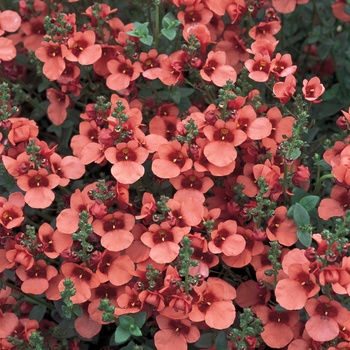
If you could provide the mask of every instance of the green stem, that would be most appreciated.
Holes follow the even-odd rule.
[[[157,0],[156,5],[156,9],[155,26],[155,47],[158,52],[158,46],[160,31],[160,12],[159,3]]]
[[[317,180],[315,187],[314,194],[317,195],[318,195],[321,189],[323,181],[325,181],[325,180],[334,178],[333,174],[326,174],[322,176]]]

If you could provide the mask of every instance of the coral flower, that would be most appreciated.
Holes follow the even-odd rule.
[[[190,320],[194,322],[199,322],[204,321],[210,327],[216,329],[227,329],[233,322],[236,315],[236,311],[232,301],[236,296],[236,290],[228,283],[218,278],[213,277],[209,277],[207,281],[200,287],[198,291],[194,288],[199,295],[199,299],[198,302],[193,304],[193,308],[189,315]]]
[[[232,220],[228,220],[220,223],[219,222],[218,229],[212,231],[211,236],[211,240],[208,245],[210,251],[215,254],[222,253],[227,256],[236,256],[243,252],[246,246],[246,242],[242,235],[237,235],[237,225],[236,221]]]
[[[237,130],[236,125],[233,121],[224,122],[223,120],[217,120],[214,125],[207,125],[203,130],[204,134],[210,142],[204,147],[204,154],[209,161],[216,166],[223,167],[228,165],[235,160],[237,156],[237,152],[235,147],[241,144],[246,140],[247,136],[245,132],[241,130]]]
[[[305,79],[303,81],[303,86],[302,91],[305,99],[313,103],[318,103],[322,101],[321,99],[317,99],[324,93],[325,89],[325,88],[318,77],[314,77],[309,80]]]
[[[68,95],[60,91],[58,91],[53,88],[47,88],[46,93],[47,97],[50,102],[50,104],[47,111],[48,116],[52,123],[56,125],[61,125],[65,120],[67,116],[67,109],[70,103],[70,99]]]
[[[245,67],[248,69],[249,73],[249,77],[253,80],[257,82],[264,82],[268,81],[270,77],[271,67],[271,61],[270,56],[261,54],[262,53],[257,53],[254,57],[254,59],[250,59],[245,62]]]
[[[179,244],[184,236],[189,233],[191,227],[185,227],[181,228],[176,226],[172,227],[164,221],[161,225],[153,224],[149,227],[149,230],[142,234],[141,241],[147,246],[151,248],[150,253],[150,257],[157,263],[163,264],[172,262],[178,255],[180,248]]]
[[[16,269],[16,273],[20,280],[22,280],[21,290],[25,293],[35,294],[38,295],[44,293],[49,287],[49,281],[59,273],[54,266],[49,265],[43,260],[37,260],[31,268],[27,269],[22,264]]]
[[[275,35],[280,31],[281,27],[281,25],[279,21],[271,21],[269,22],[261,22],[256,26],[252,27],[249,31],[249,36],[253,39],[255,40],[260,39],[266,39],[272,42],[276,41],[275,37],[273,36]]]
[[[336,0],[331,6],[334,17],[335,17],[341,21],[344,22],[350,22],[350,15],[346,12],[344,8],[348,4],[346,0]]]
[[[30,120],[26,118],[10,118],[7,120],[11,122],[11,128],[8,135],[8,139],[12,145],[15,145],[21,142],[25,142],[37,137],[39,130],[37,125],[34,120]]]
[[[251,140],[259,140],[264,138],[270,136],[272,130],[272,126],[268,118],[263,118],[265,117],[258,118],[254,109],[251,105],[247,105],[238,110],[236,119],[235,120],[237,124],[237,129],[243,130]]]
[[[350,190],[345,187],[336,184],[333,187],[330,194],[331,198],[326,198],[322,199],[318,208],[318,213],[320,218],[324,220],[328,220],[329,218],[337,216],[341,216],[341,217],[345,215],[346,211],[350,209]]]
[[[78,32],[74,33],[72,37],[68,39],[68,49],[64,46],[62,46],[63,54],[65,58],[69,61],[73,62],[77,62],[82,65],[89,65],[94,63],[101,57],[102,53],[102,49],[100,45],[95,44],[96,36],[94,32],[90,30],[83,32]]]
[[[1,12],[0,13],[0,36],[1,36],[6,32],[14,32],[18,30],[21,25],[21,18],[17,12],[10,10],[6,10]]]
[[[237,74],[233,67],[226,65],[226,53],[222,51],[215,52],[211,51],[208,53],[208,57],[204,65],[200,71],[200,75],[205,81],[212,82],[217,86],[221,87],[225,85],[228,80],[232,80],[233,84],[236,82]]]
[[[292,75],[288,75],[285,80],[284,82],[278,82],[274,84],[273,91],[275,97],[279,99],[281,103],[287,103],[294,94],[296,90],[296,80],[294,76]]]
[[[141,164],[145,162],[149,154],[147,150],[139,145],[139,144],[136,140],[132,140],[126,143],[124,142],[119,143],[115,148],[113,147],[108,148],[105,152],[105,155],[108,161],[112,163],[111,173],[116,180],[123,184],[130,184],[134,183],[142,177],[145,171],[144,167]]]
[[[293,12],[295,9],[297,4],[307,4],[309,0],[272,0],[272,4],[275,9],[279,12],[285,14]]]
[[[119,55],[116,60],[110,60],[107,64],[108,69],[111,74],[107,77],[106,81],[106,85],[112,90],[116,90],[116,91],[125,89],[129,87],[130,83],[138,78],[142,70],[140,62],[131,63],[130,59],[126,59],[123,55]]]
[[[2,37],[0,37],[0,64],[2,60],[3,61],[9,61],[13,60],[16,56],[17,52],[15,47],[10,39]]]
[[[40,46],[35,52],[36,57],[42,62],[44,62],[43,69],[43,73],[50,81],[58,79],[61,76],[65,69],[66,65],[62,51],[61,46],[59,43],[43,41]]]
[[[125,284],[130,281],[133,277],[131,273],[135,268],[133,262],[128,255],[122,255],[118,252],[112,252],[105,250],[102,254],[101,259],[97,266],[96,273],[102,283],[109,281],[112,285],[116,286],[120,286]]]
[[[288,310],[298,310],[303,308],[307,300],[318,293],[320,288],[316,283],[316,278],[312,271],[310,271],[310,262],[305,257],[303,253],[296,249],[287,253],[283,261],[283,267],[289,278],[284,278],[277,283],[275,291],[277,302],[283,307]],[[294,258],[295,262],[291,261],[286,267],[287,261]]]
[[[55,195],[52,189],[59,185],[60,179],[58,175],[54,174],[48,174],[47,170],[43,169],[37,170],[29,170],[28,174],[24,174],[20,176],[17,180],[17,184],[22,190],[26,192],[25,197],[24,197],[27,204],[33,208],[43,209],[49,207],[53,201],[55,197]]]
[[[115,212],[112,214],[108,214],[101,219],[95,220],[92,224],[94,231],[97,235],[101,236],[101,243],[103,247],[110,251],[117,252],[127,248],[130,246],[134,239],[133,235],[130,231],[133,227],[135,223],[135,219],[133,215],[127,213]]]
[[[177,320],[173,320],[162,315],[159,315],[155,317],[160,330],[154,334],[154,339],[155,345],[158,350],[188,350],[188,343],[194,343],[199,339],[200,335],[198,328],[193,325],[188,319]]]
[[[266,233],[268,238],[272,241],[273,240],[277,240],[281,244],[286,246],[290,246],[297,242],[298,238],[296,233],[298,229],[293,220],[287,217],[287,207],[281,206],[276,208],[275,215],[268,220],[268,225],[266,229]]]
[[[21,225],[24,219],[22,208],[23,208],[24,204],[19,206],[14,203],[9,199],[9,201],[2,197],[0,197],[0,224],[4,226],[5,228],[10,229],[17,227]]]
[[[60,178],[60,186],[67,186],[70,179],[78,179],[85,174],[85,167],[82,163],[79,158],[72,156],[67,156],[62,158],[61,156],[54,152],[49,159],[51,165],[51,169],[53,173],[57,174]]]
[[[71,301],[75,304],[83,303],[88,300],[91,296],[91,289],[96,288],[100,285],[100,281],[96,274],[92,272],[89,268],[74,263],[68,262],[62,264],[61,268],[61,272],[64,278],[68,278],[74,283],[74,289],[76,290],[76,294],[71,297]],[[65,288],[63,284],[64,279],[59,283],[59,291],[62,292]]]
[[[38,238],[42,244],[42,248],[45,255],[50,258],[53,259],[57,258],[65,249],[70,248],[73,242],[72,237],[69,235],[64,234],[57,230],[55,230],[47,223],[43,223],[38,230]]]
[[[264,330],[261,334],[262,338],[267,345],[273,348],[282,348],[288,344],[294,339],[293,328],[299,320],[299,315],[297,311],[291,311],[279,312],[275,310],[269,308],[265,306],[260,306],[256,308],[256,314],[261,320],[263,324]]]
[[[338,325],[346,322],[349,318],[349,311],[338,302],[334,300],[330,300],[327,296],[322,295],[317,298],[312,298],[307,301],[304,307],[311,318],[305,323],[305,328],[309,336],[314,340],[322,342],[333,340],[338,336],[340,330]]]
[[[165,144],[160,145],[156,154],[157,154],[159,158],[153,160],[152,165],[152,170],[155,175],[161,178],[167,179],[174,178],[178,176],[182,173],[186,171],[191,169],[193,161],[189,157],[187,153],[188,145],[186,144],[182,145],[176,140],[175,140]]]

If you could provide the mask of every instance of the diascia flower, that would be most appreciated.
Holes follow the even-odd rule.
[[[27,204],[33,208],[37,208],[40,209],[49,207],[52,203],[55,197],[55,193],[51,190],[59,185],[60,181],[60,177],[55,174],[48,174],[47,170],[43,169],[37,170],[29,170],[27,174],[20,175],[17,180],[17,184],[22,190],[26,192],[24,197]]]
[[[126,143],[124,142],[119,143],[116,147],[109,147],[105,152],[106,159],[113,164],[111,171],[114,178],[118,181],[123,184],[130,184],[134,183],[142,177],[145,171],[144,167],[142,165],[146,160],[149,154],[147,150],[141,146],[139,144],[136,140],[132,140]]]
[[[305,328],[311,338],[317,341],[329,341],[336,338],[340,332],[339,324],[346,322],[349,318],[349,311],[338,302],[334,300],[330,300],[327,296],[322,295],[317,298],[313,298],[308,300],[305,305],[305,309],[311,318],[305,323]]]
[[[78,32],[74,33],[72,37],[68,39],[68,49],[66,46],[62,46],[63,54],[65,58],[69,61],[73,62],[77,62],[82,65],[89,65],[94,63],[101,57],[102,53],[102,49],[99,44],[95,44],[96,36],[94,32],[90,30],[83,32]]]
[[[317,99],[324,93],[325,89],[325,88],[318,77],[314,77],[309,80],[305,79],[303,81],[303,86],[302,91],[305,99],[313,103],[318,103],[322,101],[321,99]]]
[[[204,65],[200,71],[200,75],[205,81],[212,82],[217,86],[221,87],[225,85],[228,80],[232,80],[233,83],[236,82],[237,74],[233,67],[226,65],[226,53],[222,51],[215,52],[211,51],[208,53],[208,57]]]
[[[198,295],[198,301],[192,305],[192,310],[189,315],[189,319],[194,322],[199,322],[203,321],[210,327],[216,329],[227,329],[233,322],[236,315],[236,311],[232,301],[236,296],[236,290],[228,283],[218,278],[210,277],[202,286],[193,288]]]
[[[141,241],[147,246],[151,248],[150,253],[150,257],[157,263],[169,263],[173,261],[178,255],[180,248],[179,244],[184,236],[189,233],[191,227],[184,227],[182,228],[174,226],[172,228],[168,223],[164,222],[160,224],[162,225],[152,224],[147,231],[141,235]]]

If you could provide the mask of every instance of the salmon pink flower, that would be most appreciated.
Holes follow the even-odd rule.
[[[279,53],[277,53],[275,58],[271,61],[271,67],[272,67],[271,71],[274,75],[275,76],[275,80],[277,80],[281,77],[286,77],[295,73],[297,67],[296,65],[292,65],[292,58],[290,54],[286,54],[282,55]]]
[[[198,40],[201,46],[200,47],[201,52],[204,54],[206,53],[206,49],[209,44],[210,44],[211,40],[211,35],[207,25],[200,23],[190,23],[185,25],[184,24],[183,32],[182,32],[184,39],[188,42],[191,35],[195,36]]]
[[[126,143],[124,142],[118,143],[116,147],[111,147],[106,149],[105,154],[107,160],[113,164],[111,171],[114,178],[119,182],[123,184],[130,184],[134,183],[142,177],[145,171],[144,167],[141,164],[145,162],[149,154],[147,150],[141,146],[139,144],[136,140],[132,140]]]
[[[68,48],[62,45],[63,55],[68,61],[77,62],[82,65],[89,65],[94,63],[100,58],[102,54],[102,50],[101,45],[95,44],[96,38],[95,34],[92,30],[88,30],[84,32],[77,32],[73,34],[73,36],[68,39]]]
[[[209,161],[213,164],[220,167],[226,166],[235,160],[237,156],[237,152],[235,147],[241,144],[246,140],[247,136],[245,132],[237,129],[236,123],[232,121],[225,122],[221,119],[216,121],[214,125],[207,125],[203,130],[204,134],[210,142],[205,146],[203,150],[204,154]]]
[[[47,223],[43,223],[38,230],[38,238],[41,242],[43,251],[46,256],[52,259],[56,258],[66,249],[70,248],[73,243],[72,236],[64,234],[57,230],[55,230]]]
[[[237,225],[236,221],[232,220],[227,220],[227,221],[219,223],[218,228],[212,231],[211,236],[211,240],[208,245],[210,251],[215,254],[222,253],[226,256],[236,256],[243,252],[246,246],[246,242],[243,236],[237,234]]]
[[[14,32],[18,30],[21,25],[21,18],[17,12],[10,10],[6,10],[1,12],[0,13],[0,36],[1,36],[6,32]]]
[[[11,127],[8,135],[8,139],[12,145],[16,145],[21,142],[26,142],[38,136],[39,130],[37,125],[34,121],[27,118],[23,118],[10,118],[7,120],[11,122]]]
[[[313,103],[318,103],[322,101],[321,99],[317,99],[324,93],[325,89],[325,88],[318,77],[314,77],[309,80],[305,79],[303,81],[303,86],[302,91],[305,99]]]
[[[272,130],[272,126],[270,122],[267,118],[262,117],[258,118],[254,109],[251,105],[247,105],[238,110],[237,115],[235,120],[237,124],[237,129],[243,130],[251,140],[259,140],[264,138],[270,136]]]
[[[282,103],[286,104],[294,94],[296,90],[296,80],[294,76],[292,75],[288,75],[285,80],[284,82],[278,82],[274,84],[273,91],[275,97],[279,99],[281,103]]]
[[[345,215],[346,211],[350,209],[350,190],[345,187],[338,185],[334,185],[332,189],[330,194],[331,198],[326,198],[322,199],[318,208],[318,213],[320,218],[324,220],[328,220],[332,217],[341,216],[341,217]]]
[[[237,74],[233,67],[225,64],[226,62],[226,53],[222,51],[215,52],[211,51],[208,54],[208,58],[200,71],[200,75],[205,81],[212,82],[217,86],[221,87],[225,85],[228,80],[232,80],[233,84],[236,82]]]
[[[158,77],[161,73],[162,69],[161,68],[160,69],[162,60],[166,58],[168,56],[164,54],[158,54],[157,50],[153,49],[151,49],[148,53],[142,52],[140,54],[139,60],[142,66],[142,73],[143,77],[144,77],[151,80],[157,79]]]
[[[226,54],[226,64],[234,67],[240,62],[245,62],[249,58],[249,54],[246,49],[245,43],[240,37],[238,31],[226,30],[223,35],[224,40],[218,42],[215,46],[215,51],[224,51]]]
[[[107,64],[108,69],[111,74],[107,77],[106,82],[107,87],[113,90],[117,91],[125,89],[129,87],[130,83],[138,78],[142,70],[140,62],[131,63],[130,59],[125,58],[123,55],[119,55],[116,60],[114,59],[110,60]]]
[[[227,329],[233,322],[236,315],[236,311],[232,301],[236,296],[236,290],[228,283],[218,278],[210,277],[208,279],[202,286],[193,288],[197,294],[199,298],[197,302],[192,304],[192,310],[189,315],[189,319],[194,322],[199,322],[203,321],[210,327],[216,329]],[[225,314],[225,318],[221,316]]]
[[[191,169],[192,165],[192,159],[190,159],[187,152],[188,148],[187,144],[182,145],[176,140],[175,140],[165,144],[160,145],[156,154],[159,158],[154,159],[152,163],[152,170],[155,175],[161,178],[167,179],[174,178],[178,176],[182,173],[186,171]]]
[[[62,158],[61,156],[56,153],[54,153],[50,156],[49,160],[51,167],[52,172],[60,177],[60,186],[68,186],[69,180],[74,179],[72,180],[79,179],[85,172],[85,166],[81,162],[79,158],[72,156],[67,156]]]
[[[16,49],[13,43],[10,39],[2,37],[0,37],[0,63],[3,61],[10,61],[14,59],[16,57],[17,53]]]
[[[56,225],[58,230],[63,233],[67,234],[71,234],[79,230],[78,224],[80,219],[79,218],[80,214],[85,210],[89,213],[93,204],[95,204],[95,201],[91,200],[88,195],[88,191],[95,186],[87,186],[82,192],[78,189],[71,195],[70,200],[70,208],[64,209],[59,213],[56,219]],[[93,219],[90,215],[89,220],[90,224]]]
[[[0,224],[6,228],[11,229],[15,227],[19,227],[22,223],[24,219],[23,212],[22,210],[25,204],[24,200],[24,196],[19,192],[15,192],[9,196],[9,200],[7,200],[3,197],[0,197]]]
[[[115,212],[112,214],[108,214],[101,219],[95,220],[92,224],[94,231],[97,235],[101,236],[101,245],[108,250],[114,252],[118,252],[127,248],[130,246],[134,239],[133,235],[130,231],[133,227],[135,223],[135,219],[133,215],[127,213]]]
[[[47,97],[50,102],[50,104],[47,111],[48,116],[51,122],[56,125],[61,125],[65,120],[67,116],[67,109],[70,103],[70,99],[68,95],[64,93],[53,88],[47,88],[46,93]]]
[[[109,281],[112,285],[116,286],[120,286],[125,284],[130,281],[133,277],[131,273],[135,268],[134,263],[128,255],[122,255],[118,252],[113,252],[106,250],[102,254],[101,259],[97,266],[96,273],[102,283]]]
[[[335,17],[341,21],[344,22],[350,22],[350,16],[344,9],[347,4],[347,1],[345,0],[335,0],[335,1],[331,6],[334,17]]]
[[[260,23],[256,26],[252,27],[249,31],[249,35],[252,39],[256,40],[261,39],[266,39],[272,42],[276,41],[275,37],[273,36],[275,35],[280,31],[281,27],[281,25],[279,21],[272,21],[268,22],[262,22]]]
[[[338,302],[334,300],[330,300],[327,296],[322,295],[317,298],[312,298],[307,301],[304,307],[311,318],[305,323],[305,329],[311,338],[317,341],[323,342],[335,339],[338,335],[340,330],[338,325],[346,322],[349,318],[349,311]]]
[[[37,170],[29,170],[27,174],[24,174],[18,177],[17,182],[18,186],[24,191],[26,192],[25,197],[24,197],[27,204],[33,208],[43,209],[49,207],[55,198],[55,193],[51,190],[59,185],[60,179],[58,175],[54,174],[48,174],[47,170],[43,169]]]
[[[275,215],[268,220],[268,225],[266,231],[267,236],[271,241],[276,240],[281,244],[286,246],[290,246],[297,242],[298,239],[297,234],[298,229],[293,220],[287,217],[287,208],[283,206],[278,206],[275,211]]]
[[[200,337],[200,333],[197,327],[193,325],[188,319],[174,320],[161,315],[155,317],[160,330],[154,334],[154,339],[155,345],[158,350],[167,350],[171,349],[184,350],[188,350],[188,343],[193,343],[197,341]]]
[[[42,62],[44,62],[43,68],[43,72],[46,77],[51,81],[56,80],[61,76],[65,69],[66,65],[62,51],[62,44],[51,42],[43,41],[40,46],[35,52],[36,57]]]
[[[159,78],[163,84],[169,86],[178,84],[180,85],[183,83],[184,79],[182,72],[185,61],[185,57],[186,53],[181,50],[174,52],[168,57],[163,58],[160,62],[161,69],[158,73],[157,78]]]
[[[49,281],[59,273],[54,266],[49,265],[43,260],[38,260],[28,269],[25,268],[25,266],[21,265],[16,269],[16,273],[19,278],[23,282],[21,286],[21,290],[25,293],[33,294],[38,295],[44,293],[49,287]]]
[[[92,272],[92,270],[84,266],[69,262],[61,264],[61,272],[64,278],[68,278],[74,283],[74,289],[76,290],[76,294],[71,297],[71,301],[75,304],[83,303],[88,300],[91,296],[91,290],[98,287],[100,285],[100,281],[96,274]],[[64,279],[59,283],[58,289],[61,293],[65,288],[63,284]]]
[[[253,80],[257,82],[265,82],[269,80],[271,71],[271,61],[270,56],[261,54],[262,53],[257,53],[254,57],[254,59],[250,59],[245,62],[245,67],[248,69],[249,73],[249,77]]]
[[[180,248],[179,244],[184,236],[189,233],[191,227],[184,227],[182,228],[174,226],[172,228],[168,223],[164,222],[160,224],[162,225],[152,224],[147,231],[141,235],[141,241],[147,246],[151,248],[150,253],[150,257],[157,263],[163,264],[172,262],[178,255]]]
[[[303,4],[307,4],[309,0],[272,0],[272,4],[275,9],[280,13],[286,14],[294,11],[296,7],[296,5]]]
[[[295,249],[286,254],[282,265],[284,270],[288,277],[281,280],[277,283],[275,291],[277,302],[283,307],[288,310],[298,310],[303,308],[308,299],[317,294],[320,289],[319,285],[316,282],[316,278],[310,267],[310,263],[306,258],[303,252],[298,249]]]

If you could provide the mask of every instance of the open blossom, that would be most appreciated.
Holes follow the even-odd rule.
[[[89,65],[94,63],[100,58],[102,54],[102,50],[101,45],[95,44],[96,36],[94,32],[90,30],[83,32],[77,32],[73,34],[73,36],[68,39],[68,49],[66,46],[62,46],[63,54],[65,58],[69,61],[73,62],[77,62],[82,65]]]
[[[313,103],[318,103],[322,101],[323,100],[317,99],[324,93],[325,89],[325,88],[318,77],[314,77],[309,80],[305,79],[303,81],[303,86],[302,91],[305,99]]]
[[[61,44],[52,42],[43,41],[40,46],[35,52],[36,57],[42,62],[44,62],[43,68],[43,72],[46,77],[50,80],[55,80],[59,78],[62,74],[66,67],[66,65],[62,51]]]
[[[132,140],[126,143],[124,142],[118,143],[116,147],[109,147],[105,152],[106,159],[113,164],[111,171],[112,174],[116,180],[123,184],[130,184],[134,183],[142,177],[145,171],[144,167],[142,165],[146,160],[149,154],[147,150],[141,146],[139,144],[136,140]]]
[[[212,51],[208,53],[208,57],[200,72],[201,77],[206,81],[213,82],[217,86],[221,87],[225,85],[228,80],[232,80],[233,83],[236,82],[237,74],[233,67],[226,65],[226,53],[222,51],[213,52]]]
[[[307,4],[309,0],[272,0],[272,4],[273,6],[276,10],[277,11],[284,14],[290,13],[294,11],[297,5],[303,4]]]
[[[26,192],[24,197],[27,204],[33,208],[46,208],[51,205],[55,197],[55,193],[51,190],[59,185],[60,179],[58,175],[54,174],[48,174],[47,170],[43,169],[37,170],[29,170],[27,174],[21,175],[17,180],[17,184],[22,190]]]

